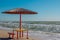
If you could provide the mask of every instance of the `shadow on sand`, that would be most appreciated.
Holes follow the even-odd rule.
[[[0,38],[0,40],[11,40],[13,38]]]

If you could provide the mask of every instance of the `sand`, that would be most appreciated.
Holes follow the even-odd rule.
[[[8,36],[8,31],[4,30],[0,30],[0,38],[7,38]]]

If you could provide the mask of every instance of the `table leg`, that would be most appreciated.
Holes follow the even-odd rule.
[[[18,30],[17,32],[17,40],[18,38]]]
[[[22,38],[23,36],[23,30],[22,32]]]

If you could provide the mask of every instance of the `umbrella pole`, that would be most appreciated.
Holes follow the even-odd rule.
[[[21,13],[20,16],[20,39],[21,37],[21,30],[22,26],[21,25],[22,22],[21,17]]]
[[[27,27],[27,37],[25,38],[29,39],[28,34],[28,25]]]

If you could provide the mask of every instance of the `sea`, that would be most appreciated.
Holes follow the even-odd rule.
[[[25,29],[29,28],[28,29],[29,33],[28,31],[29,36],[33,37],[34,39],[37,38],[43,40],[60,40],[60,21],[23,21],[22,23],[22,27]],[[19,24],[19,22],[15,22],[14,20],[14,22],[8,21],[9,22],[0,21],[0,29],[7,30],[14,30],[12,29],[20,27]],[[25,33],[24,33],[25,35],[27,34]]]

